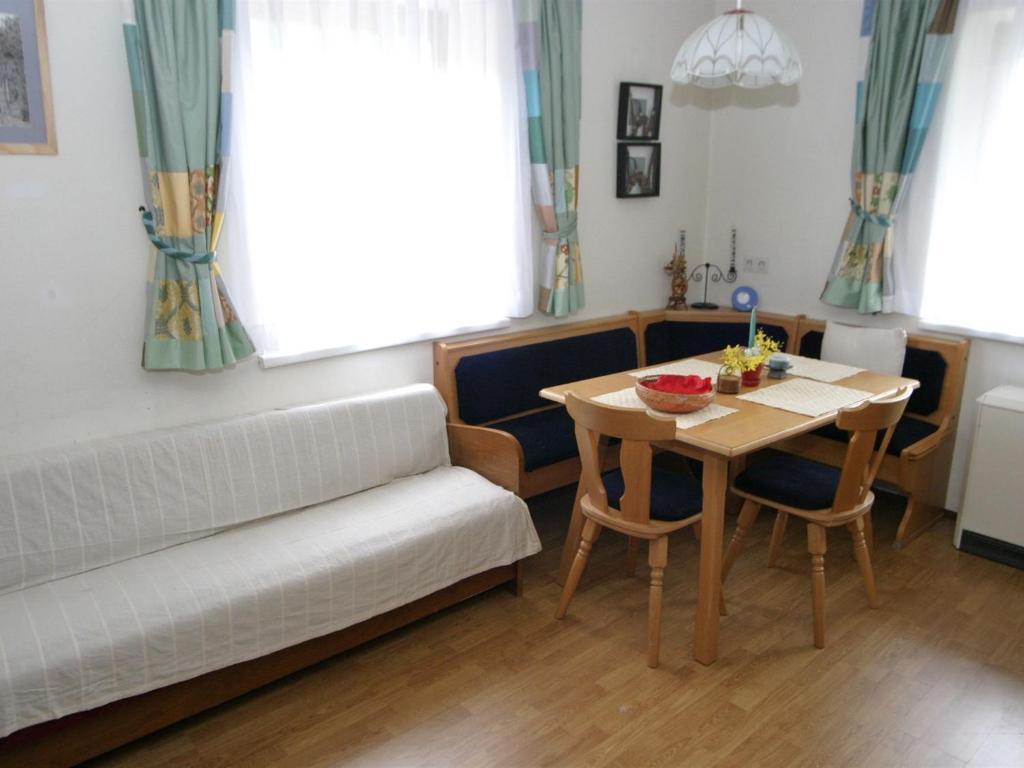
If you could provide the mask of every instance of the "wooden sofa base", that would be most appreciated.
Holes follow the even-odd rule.
[[[415,601],[336,632],[251,660],[205,674],[199,677],[59,719],[26,728],[0,740],[0,766],[69,766],[103,753],[243,694],[500,585],[507,584],[517,596],[522,593],[521,563],[517,562],[477,574]]]

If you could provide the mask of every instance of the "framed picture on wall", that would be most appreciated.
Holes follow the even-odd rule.
[[[654,197],[660,195],[660,143],[618,143],[616,197],[623,198]]]
[[[657,140],[659,136],[662,93],[662,86],[650,84],[632,83],[620,83],[617,138],[621,140]]]
[[[54,129],[46,35],[42,0],[0,0],[0,153],[56,154],[57,149]]]

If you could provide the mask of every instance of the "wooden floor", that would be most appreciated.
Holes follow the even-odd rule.
[[[97,760],[95,766],[591,766],[1024,766],[1024,572],[958,552],[951,547],[952,522],[944,522],[902,552],[889,548],[902,500],[883,497],[876,513],[876,565],[882,608],[868,610],[845,530],[834,531],[826,558],[828,647],[818,652],[811,645],[810,592],[804,530],[791,522],[780,569],[764,567],[771,516],[763,513],[729,579],[729,616],[722,621],[719,663],[706,669],[690,658],[698,552],[689,530],[673,537],[667,567],[661,668],[645,667],[646,573],[633,580],[624,576],[625,540],[607,532],[598,544],[566,620],[553,620],[558,590],[554,578],[573,491],[549,493],[531,505],[546,549],[527,564],[524,598],[494,591]]]

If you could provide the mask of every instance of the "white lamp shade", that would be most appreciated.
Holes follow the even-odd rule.
[[[724,13],[692,33],[679,50],[673,63],[671,75],[673,81],[708,88],[716,88],[734,85],[746,88],[760,88],[775,84],[790,85],[798,81],[803,71],[799,55],[790,42],[763,17],[744,8]]]

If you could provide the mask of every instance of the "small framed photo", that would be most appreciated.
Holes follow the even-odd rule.
[[[660,195],[660,143],[618,143],[618,151],[616,195],[619,198],[655,197]]]
[[[43,13],[43,0],[0,0],[0,153],[39,154],[56,154],[57,150],[53,121],[53,112],[45,25]]]
[[[659,134],[662,94],[662,86],[650,84],[632,83],[620,83],[617,139],[622,140],[658,140]]]

